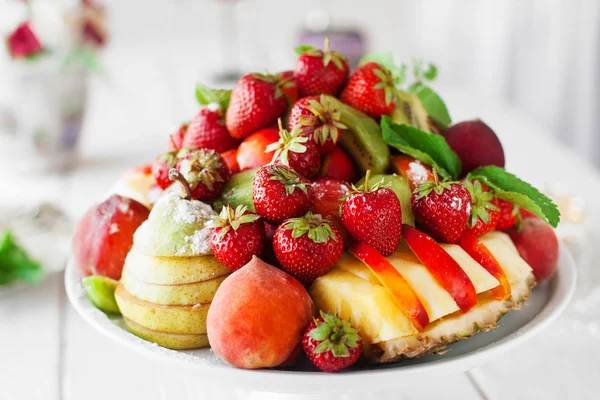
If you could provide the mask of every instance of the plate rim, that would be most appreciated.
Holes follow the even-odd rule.
[[[214,363],[208,360],[200,360],[191,355],[163,348],[139,338],[118,326],[89,302],[81,286],[80,278],[71,258],[67,265],[64,276],[66,292],[70,302],[80,316],[90,325],[119,344],[147,357],[176,365],[183,368],[206,372],[196,376],[208,379],[218,379],[230,383],[235,380],[237,386],[249,387],[258,390],[294,393],[319,393],[348,389],[348,384],[355,383],[356,378],[363,377],[370,379],[370,384],[378,390],[400,386],[405,383],[400,380],[388,379],[393,375],[401,373],[405,378],[410,377],[413,383],[415,376],[448,375],[454,372],[463,372],[488,361],[498,354],[512,349],[526,341],[541,331],[557,318],[566,308],[575,291],[577,276],[575,263],[567,247],[561,241],[557,271],[551,279],[542,285],[549,285],[549,298],[539,313],[520,328],[501,338],[469,352],[454,357],[418,364],[408,365],[376,369],[355,370],[334,374],[320,372],[260,369],[256,370],[246,370],[234,368],[224,363]]]

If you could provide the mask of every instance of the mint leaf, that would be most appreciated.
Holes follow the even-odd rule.
[[[443,137],[438,135],[428,133],[408,125],[403,124],[401,125],[393,123],[389,117],[383,116],[381,123],[383,138],[386,143],[402,152],[411,156],[435,168],[442,177],[457,179],[461,170],[461,164],[459,158],[449,146]]]
[[[409,87],[408,91],[416,95],[431,118],[438,124],[441,129],[446,129],[451,123],[451,118],[444,102],[438,94],[432,89],[421,82],[417,82]]]
[[[359,62],[359,67],[369,62],[374,62],[384,67],[390,71],[394,80],[395,86],[402,85],[406,80],[406,74],[407,68],[405,64],[398,65],[392,53],[388,52],[376,52],[365,55]]]
[[[297,47],[294,50],[297,55],[301,55],[305,52],[310,50],[314,50],[315,48],[315,47],[308,45],[301,45]]]
[[[473,171],[468,174],[467,178],[478,180],[487,185],[494,190],[497,197],[511,202],[530,211],[555,228],[560,220],[560,213],[556,205],[548,197],[532,186],[502,168],[495,166],[484,166]]]
[[[223,110],[227,109],[230,99],[231,94],[231,90],[217,89],[213,89],[206,86],[198,83],[196,87],[196,98],[199,104],[205,106],[212,103],[216,103],[220,105]]]
[[[430,63],[427,70],[423,72],[423,78],[424,78],[429,81],[430,81],[434,80],[437,76],[437,71],[438,73],[437,66],[434,64]]]
[[[25,251],[16,243],[12,234],[8,230],[0,236],[0,284],[8,284],[17,281],[23,281],[32,284],[40,282],[44,276],[44,272],[40,264],[30,259]]]

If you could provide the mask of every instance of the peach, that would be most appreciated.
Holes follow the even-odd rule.
[[[81,276],[96,275],[101,275],[117,280],[121,277],[125,259],[133,243],[133,235],[136,230],[148,217],[149,211],[144,205],[132,199],[118,195],[113,195],[100,204],[91,208],[78,223],[73,237],[72,246],[74,261]]]
[[[314,316],[314,305],[306,289],[291,276],[255,257],[249,263],[229,276],[218,289],[209,309],[207,320],[207,329],[209,341],[214,353],[235,367],[247,369],[267,368],[279,366],[288,360],[301,340],[303,330]]]
[[[531,217],[524,219],[521,225],[521,229],[511,228],[505,232],[510,236],[518,251],[520,256],[530,265],[539,284],[551,277],[556,271],[559,253],[559,246],[557,237],[552,227],[540,219]]]

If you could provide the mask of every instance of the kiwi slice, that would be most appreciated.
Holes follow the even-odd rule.
[[[239,205],[245,205],[250,211],[254,212],[255,210],[252,198],[253,183],[254,177],[258,168],[234,174],[231,177],[224,187],[219,197],[213,202],[212,207],[216,212],[220,212],[224,206],[230,205],[230,206],[235,208]]]
[[[395,109],[390,115],[390,117],[394,123],[411,125],[421,130],[432,133],[429,116],[418,97],[414,94],[398,90],[397,93],[397,101]]]
[[[380,127],[375,120],[358,110],[346,104],[331,96],[326,96],[329,100],[340,113],[340,121],[349,128],[341,135],[339,143],[350,155],[363,173],[370,169],[373,174],[384,173],[388,168],[390,155],[389,148],[383,140]]]
[[[381,174],[370,175],[369,186],[383,180],[383,184],[388,186],[396,195],[400,201],[402,212],[402,223],[414,226],[415,224],[410,201],[412,193],[407,179],[401,176],[393,174],[385,175]],[[364,184],[364,178],[358,182],[357,187],[359,187]]]

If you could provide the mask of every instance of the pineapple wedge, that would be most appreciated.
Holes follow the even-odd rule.
[[[309,291],[317,307],[328,312],[337,313],[343,318],[349,319],[360,331],[365,343],[365,353],[372,362],[393,362],[405,358],[412,358],[441,351],[449,343],[466,338],[481,331],[486,331],[494,328],[498,319],[507,312],[518,307],[528,297],[535,282],[531,269],[519,255],[511,241],[504,233],[495,232],[481,238],[496,258],[510,280],[512,297],[503,301],[494,300],[489,294],[490,290],[499,285],[498,281],[457,245],[443,245],[444,249],[457,261],[471,280],[478,295],[478,304],[466,313],[462,313],[452,298],[437,282],[405,245],[387,259],[404,277],[422,301],[430,318],[430,323],[423,332],[418,333],[407,316],[402,311],[389,293],[367,266],[349,254],[345,254],[330,272],[316,280]]]

